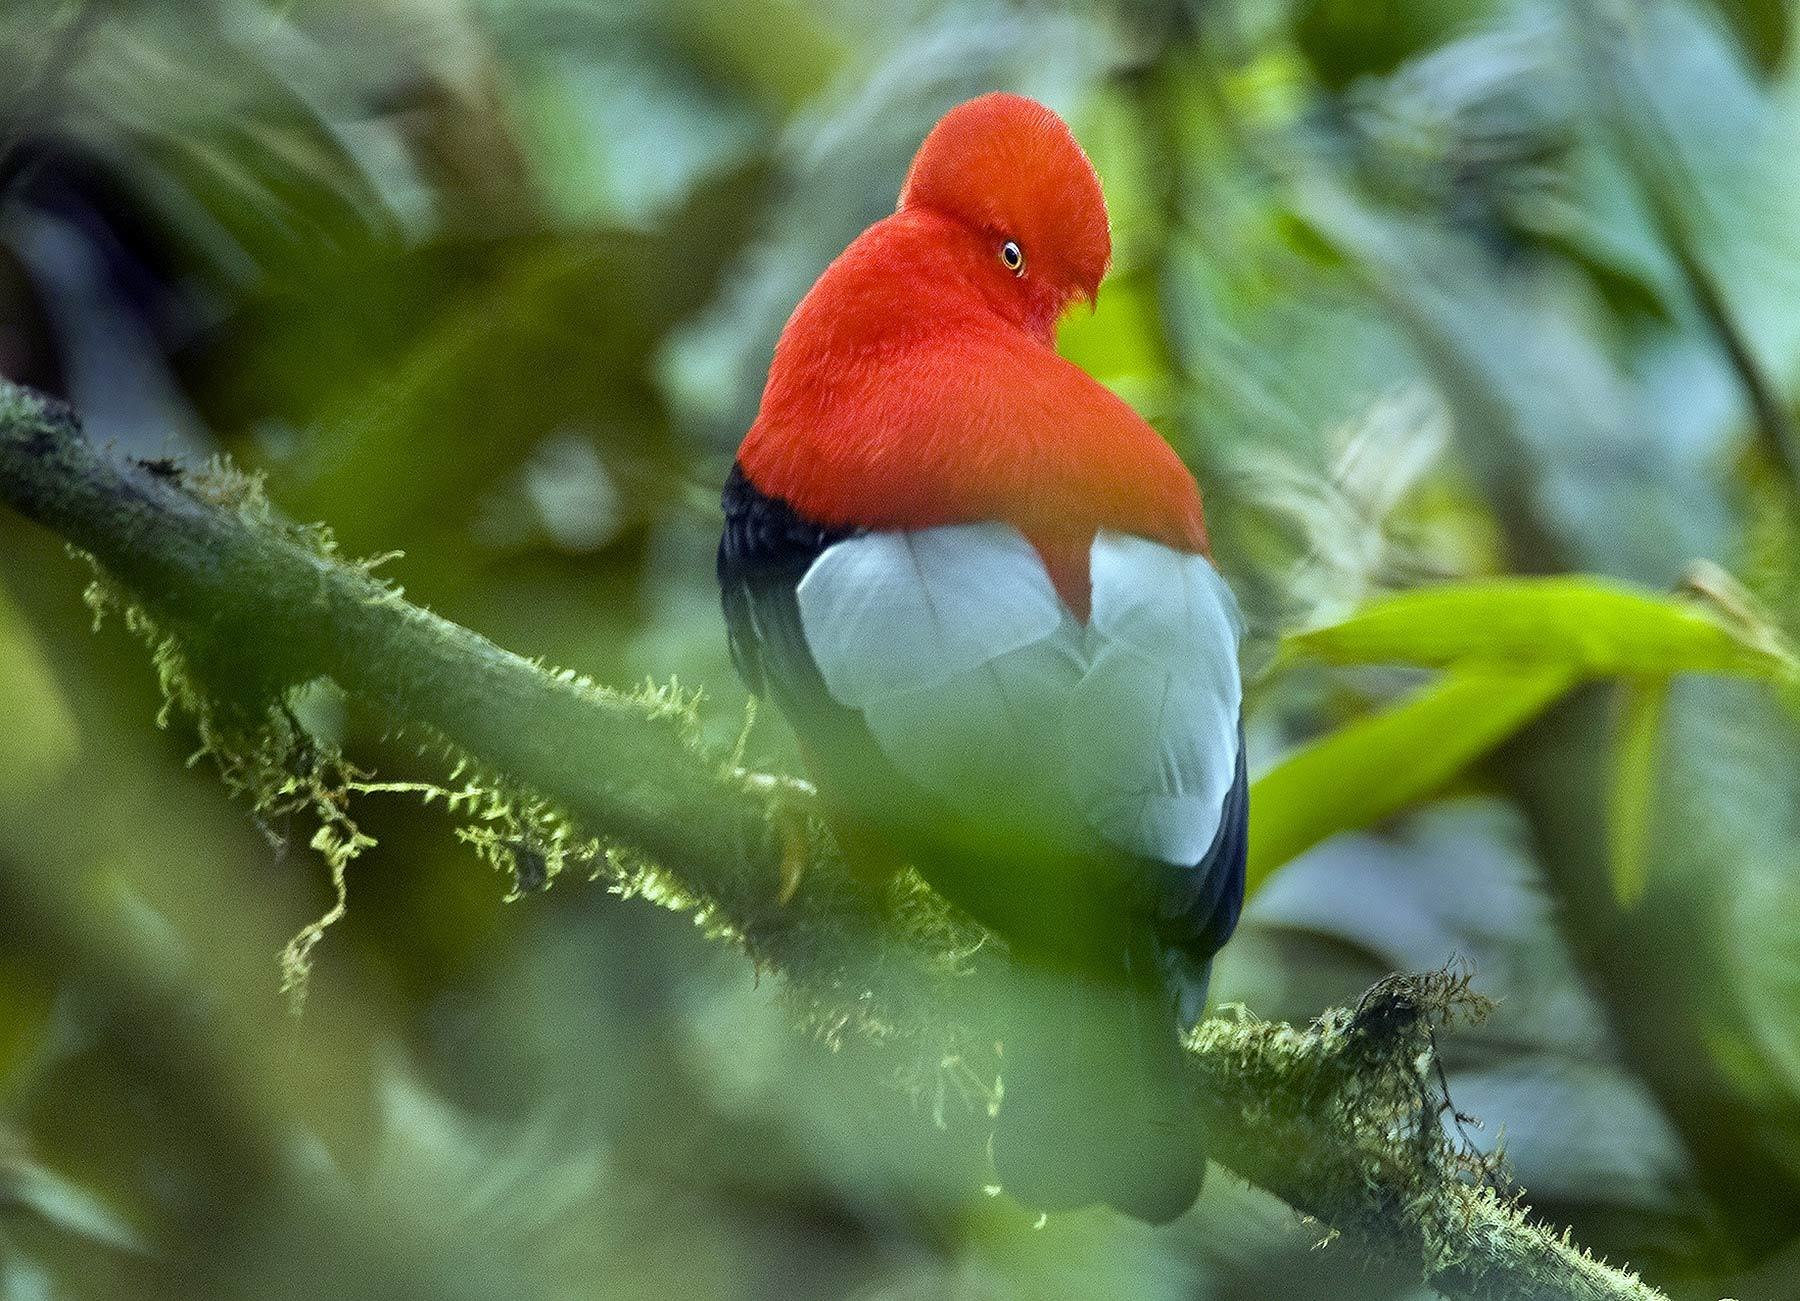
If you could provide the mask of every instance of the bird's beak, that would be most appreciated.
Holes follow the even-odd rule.
[[[1084,304],[1091,315],[1097,308],[1099,286],[1095,285],[1091,287],[1076,287],[1065,302],[1062,315],[1066,313],[1077,304]]]

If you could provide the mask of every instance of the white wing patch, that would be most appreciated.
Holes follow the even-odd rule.
[[[829,547],[804,575],[797,592],[807,643],[834,698],[852,708],[863,708],[895,693],[933,686],[955,674],[1045,638],[1064,620],[1063,606],[1033,547],[1017,530],[996,523],[864,535]]]
[[[1071,698],[1069,754],[1074,790],[1089,822],[1111,843],[1173,863],[1195,863],[1210,849],[1236,768],[1241,692],[1237,652],[1242,620],[1228,587],[1205,557],[1182,553],[1140,538],[1102,532],[1092,547],[1091,666]]]
[[[1029,801],[1052,822],[1076,815],[1092,832],[1128,852],[1173,863],[1196,863],[1210,849],[1236,768],[1241,688],[1236,658],[1242,623],[1231,593],[1207,560],[1140,539],[1102,532],[1091,548],[1092,618],[1085,630],[1070,617],[1029,541],[1009,525],[983,524],[861,536],[830,547],[806,574],[797,591],[805,638],[834,699],[861,712],[883,753],[906,776],[967,813],[980,816],[1001,801]]]

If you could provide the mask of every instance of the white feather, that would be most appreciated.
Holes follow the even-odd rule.
[[[1237,719],[1236,700],[1218,690],[1212,674],[1172,670],[1119,641],[1104,645],[1068,702],[1067,719],[1071,785],[1090,825],[1108,842],[1128,851],[1172,863],[1195,863],[1205,856],[1217,832],[1225,798],[1235,774]]]
[[[1241,692],[1237,650],[1242,624],[1234,597],[1208,559],[1131,536],[1102,531],[1091,548],[1092,607],[1089,642],[1094,651],[1090,667],[1070,702],[1072,785],[1092,824],[1107,841],[1130,851],[1176,863],[1197,862],[1211,846],[1236,769]]]
[[[933,685],[870,702],[863,716],[882,751],[900,770],[962,812],[978,817],[1034,811],[1040,824],[1068,819],[1070,805],[1062,724],[1066,702],[1083,673],[1079,629],[1070,621],[1045,638],[955,673]]]
[[[1173,667],[1196,664],[1221,670],[1230,665],[1230,677],[1236,679],[1236,646],[1242,635],[1242,619],[1232,592],[1205,556],[1181,552],[1139,537],[1104,531],[1097,535],[1090,552],[1093,627],[1105,637],[1128,643],[1147,655]]]
[[[1207,560],[1137,538],[1103,532],[1091,548],[1092,619],[1084,631],[1066,611],[1031,543],[1008,525],[985,524],[863,536],[836,544],[821,556],[798,587],[803,630],[828,689],[841,704],[861,710],[879,747],[903,774],[957,808],[978,817],[1023,801],[1040,810],[1045,823],[1080,821],[1090,833],[1133,854],[1184,864],[1198,862],[1211,846],[1236,768],[1241,690],[1236,654],[1241,625],[1233,596]]]
[[[807,641],[832,696],[849,707],[860,708],[897,692],[925,688],[1047,636],[1063,621],[1063,607],[1033,547],[1017,530],[997,523],[864,535],[829,547],[797,586],[797,598]]]

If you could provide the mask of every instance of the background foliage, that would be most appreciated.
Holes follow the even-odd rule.
[[[1305,1018],[1387,973],[1465,959],[1499,1011],[1444,1043],[1457,1106],[1482,1117],[1536,1206],[1680,1295],[1800,1296],[1800,749],[1785,640],[1800,630],[1794,394],[1800,390],[1800,98],[1788,8],[1774,1],[1228,0],[1083,6],[407,0],[18,3],[0,17],[0,372],[74,400],[93,435],[142,456],[231,454],[291,517],[328,522],[349,554],[406,552],[384,570],[414,598],[515,648],[623,685],[650,677],[704,687],[703,725],[726,748],[745,727],[710,576],[718,491],[785,314],[831,255],[887,209],[917,139],[950,103],[995,86],[1035,93],[1068,114],[1105,179],[1118,251],[1097,311],[1065,324],[1061,347],[1149,414],[1198,472],[1221,559],[1250,616],[1258,890],[1214,990],[1266,1017]],[[138,644],[92,621],[60,544],[8,515],[0,533],[0,1296],[373,1294],[405,1276],[420,1295],[1399,1296],[1413,1284],[1330,1248],[1272,1198],[1216,1177],[1196,1214],[1162,1234],[1094,1212],[1039,1226],[1004,1202],[947,1186],[933,1159],[931,1104],[903,1131],[878,1118],[882,1054],[797,1036],[779,990],[677,915],[570,880],[521,896],[414,800],[371,794],[357,818],[380,843],[351,867],[349,910],[317,946],[304,1015],[287,1015],[275,956],[334,899],[307,827],[252,822],[189,757],[195,735],[147,726],[161,700]],[[403,779],[420,757],[323,688],[291,702],[302,725]],[[792,770],[791,742],[767,717],[748,736],[751,763]]]

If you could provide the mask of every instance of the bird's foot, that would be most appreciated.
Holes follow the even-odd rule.
[[[777,808],[774,815],[782,841],[777,902],[783,906],[789,904],[797,893],[810,859],[806,820],[804,815],[790,805],[784,804]]]
[[[808,811],[817,799],[817,790],[811,783],[792,777],[739,769],[735,773],[749,788],[770,798],[771,817],[781,841],[781,852],[779,861],[777,903],[784,906],[794,900],[811,858]]]

